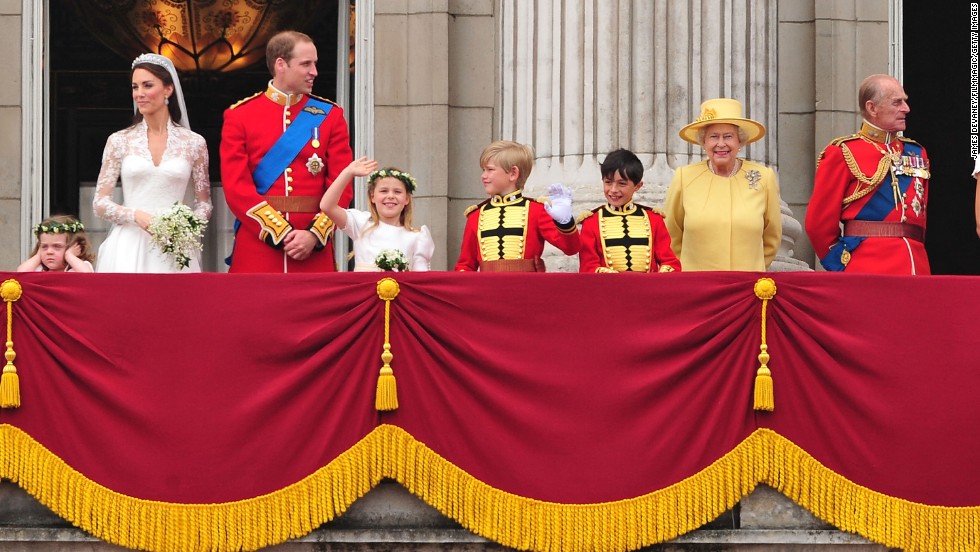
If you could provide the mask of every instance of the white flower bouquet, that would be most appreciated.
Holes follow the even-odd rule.
[[[401,272],[408,270],[408,264],[405,255],[402,251],[395,249],[387,249],[382,251],[375,257],[375,265],[383,271],[390,271]]]
[[[190,253],[194,251],[202,251],[202,244],[201,240],[208,222],[197,217],[189,207],[181,202],[177,202],[169,209],[153,219],[148,229],[152,237],[152,241],[162,252],[170,257],[179,269],[186,268],[190,262]]]

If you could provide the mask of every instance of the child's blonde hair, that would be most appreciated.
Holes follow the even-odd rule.
[[[401,182],[405,186],[407,194],[412,197],[417,185],[415,178],[409,173],[405,172],[393,167],[388,167],[371,173],[368,178],[368,182],[367,195],[369,199],[368,205],[372,221],[370,226],[364,230],[364,235],[376,228],[379,224],[380,217],[376,207],[372,199],[376,186],[377,181],[386,178],[393,178]],[[412,227],[413,217],[413,202],[410,200],[408,204],[403,208],[399,218],[401,225],[406,229],[410,231],[417,231]]]
[[[84,225],[75,217],[70,215],[51,215],[40,223],[34,226],[33,230],[36,240],[31,256],[37,254],[40,246],[40,234],[67,235],[66,247],[70,247],[77,243],[80,247],[79,260],[94,262],[95,256],[84,229]],[[42,264],[42,270],[49,270]]]
[[[483,151],[480,158],[480,169],[485,169],[488,163],[493,163],[508,173],[515,166],[520,170],[516,186],[519,191],[523,189],[533,166],[534,158],[534,151],[530,146],[506,140],[498,140],[487,146]]]

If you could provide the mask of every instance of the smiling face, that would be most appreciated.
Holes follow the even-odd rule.
[[[167,111],[167,99],[173,92],[173,86],[164,84],[162,80],[148,70],[138,67],[132,72],[132,96],[137,108],[144,118],[151,116],[161,110]]]
[[[370,193],[370,200],[377,214],[377,220],[389,224],[399,226],[403,225],[402,214],[404,210],[411,202],[411,196],[408,192],[406,185],[396,177],[383,177],[374,181],[373,188]]]
[[[297,41],[293,48],[291,57],[288,63],[283,57],[276,60],[276,72],[273,85],[280,90],[289,94],[311,94],[314,82],[318,74],[316,66],[318,60],[316,47],[312,42],[304,41]]]
[[[636,191],[642,187],[643,182],[635,183],[630,180],[624,175],[618,171],[603,178],[603,189],[604,195],[609,205],[617,208],[621,208],[628,204],[633,198]]]
[[[725,169],[733,166],[741,145],[737,126],[732,124],[717,123],[705,127],[703,147],[714,167],[721,172]]]
[[[41,262],[49,271],[62,271],[66,269],[65,252],[67,248],[68,235],[64,233],[55,234],[47,233],[41,233],[38,237],[39,242],[38,247]]]

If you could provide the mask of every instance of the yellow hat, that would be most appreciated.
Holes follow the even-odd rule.
[[[743,117],[743,111],[741,103],[737,100],[728,98],[718,98],[705,101],[701,105],[701,111],[699,117],[693,122],[682,128],[679,132],[681,138],[690,143],[699,144],[697,134],[699,129],[714,124],[729,124],[736,125],[744,131],[746,139],[742,144],[749,144],[762,138],[766,134],[766,129],[761,123]]]

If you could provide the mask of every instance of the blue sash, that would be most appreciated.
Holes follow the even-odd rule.
[[[309,97],[306,105],[266,154],[253,172],[253,180],[260,195],[264,195],[271,187],[276,180],[296,157],[312,136],[312,130],[320,125],[332,108],[332,104]]]
[[[276,180],[296,157],[313,135],[312,130],[320,125],[332,108],[332,104],[309,97],[306,105],[267,153],[253,172],[252,177],[258,193],[263,196],[272,186]],[[241,221],[236,218],[232,234],[236,236],[241,226]],[[232,252],[225,260],[226,265],[231,266],[234,249],[233,241]]]

